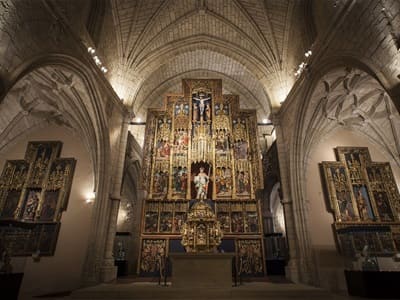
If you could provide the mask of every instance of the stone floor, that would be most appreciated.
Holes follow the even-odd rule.
[[[276,300],[297,299],[343,300],[358,299],[363,299],[363,298],[334,294],[317,288],[304,285],[289,283],[259,282],[246,282],[239,286],[226,289],[199,289],[195,290],[191,289],[177,289],[170,285],[165,286],[152,282],[131,282],[129,283],[101,284],[96,286],[77,290],[70,294],[36,297],[20,296],[19,300],[38,300],[42,299],[53,300],[82,300],[107,299],[111,300],[124,299],[150,299],[154,300],[169,299],[201,299],[214,300],[237,299],[245,300],[246,299],[272,299]]]

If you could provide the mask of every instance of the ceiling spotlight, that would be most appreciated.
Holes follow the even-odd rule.
[[[95,53],[95,49],[91,47],[88,47],[88,51],[90,54],[94,54]]]
[[[268,123],[268,119],[264,119],[262,120],[263,124],[267,124]]]

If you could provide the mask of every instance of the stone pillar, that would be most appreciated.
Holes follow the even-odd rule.
[[[295,282],[300,282],[299,265],[298,243],[297,239],[295,221],[293,213],[293,205],[290,195],[290,175],[288,162],[289,160],[289,155],[280,123],[279,117],[275,116],[272,121],[275,127],[276,135],[276,141],[281,179],[281,189],[282,193],[281,204],[282,202],[285,217],[286,235],[289,253],[289,260],[285,271],[286,273],[286,277]]]
[[[270,234],[275,232],[274,227],[273,220],[273,216],[270,210],[268,209],[269,210],[264,211],[262,215],[263,221],[263,225],[264,233],[266,234]]]
[[[275,126],[277,147],[281,177],[281,188],[282,194],[281,202],[284,210],[287,241],[289,250],[289,261],[286,270],[286,276],[293,281],[308,284],[315,284],[313,276],[314,266],[312,262],[312,256],[311,245],[308,232],[307,215],[307,204],[303,197],[302,190],[303,178],[300,178],[302,173],[302,162],[300,157],[295,157],[294,155],[301,156],[300,152],[301,146],[295,144],[290,138],[285,136],[279,117],[275,116],[273,122]],[[294,151],[290,152],[288,142],[291,141],[290,147],[293,147]]]
[[[110,222],[108,228],[105,247],[105,252],[101,268],[100,278],[101,282],[109,282],[117,278],[117,268],[114,264],[113,250],[114,240],[116,232],[116,227],[119,208],[120,202],[120,198],[114,199],[116,198],[110,198],[111,204],[110,218]]]
[[[141,189],[140,188],[137,192],[137,200],[134,205],[133,210],[133,217],[134,221],[132,223],[132,227],[131,231],[132,237],[132,247],[133,257],[134,257],[132,266],[135,273],[138,271],[138,264],[141,245],[140,244],[140,234],[141,234],[140,230],[142,214],[142,209],[144,204],[145,198],[145,191]]]
[[[121,192],[125,158],[129,124],[132,117],[129,113],[124,119],[122,125],[119,146],[117,154],[118,156],[116,161],[117,165],[114,171],[114,178],[111,190],[110,201],[112,202],[110,212],[108,230],[106,234],[106,240],[103,260],[101,268],[100,278],[101,282],[108,282],[116,279],[117,273],[117,269],[114,265],[113,249],[115,236],[116,232],[118,212],[121,199]]]

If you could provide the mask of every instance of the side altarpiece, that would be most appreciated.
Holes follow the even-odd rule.
[[[322,162],[320,166],[329,208],[335,219],[333,227],[339,247],[343,255],[354,258],[360,255],[367,245],[369,253],[375,256],[391,256],[400,251],[400,196],[389,162],[372,162],[368,148],[364,147],[336,147],[335,152],[338,162]]]
[[[60,158],[63,143],[59,141],[37,141],[28,143],[24,159],[18,160],[7,160],[0,179],[0,239],[12,256],[31,256],[32,254],[48,256],[54,254],[61,222],[62,211],[66,211],[76,162],[75,158]]]
[[[237,270],[243,275],[255,276],[265,274],[260,207],[260,201],[256,197],[256,190],[262,188],[263,182],[259,147],[258,143],[256,114],[254,110],[239,110],[239,96],[222,94],[222,80],[186,79],[183,83],[183,94],[168,94],[164,99],[164,107],[160,109],[149,109],[147,116],[144,151],[143,176],[143,184],[147,194],[143,210],[141,236],[141,248],[138,269],[140,275],[149,276],[158,274],[164,258],[171,252],[184,251],[180,241],[182,227],[185,221],[190,207],[200,199],[208,203],[215,213],[223,231],[224,237],[219,251],[236,253]],[[202,176],[207,179],[201,184],[197,179]]]

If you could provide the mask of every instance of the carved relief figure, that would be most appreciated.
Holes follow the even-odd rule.
[[[172,212],[162,212],[160,215],[160,232],[172,232]]]
[[[355,219],[355,215],[351,199],[350,193],[348,191],[342,190],[344,191],[337,191],[336,195],[338,203],[340,213],[342,222],[343,221],[348,221],[353,220]]]
[[[46,191],[44,199],[43,208],[42,206],[40,220],[52,220],[55,216],[58,199],[59,194],[58,191]]]
[[[331,170],[332,176],[337,190],[341,191],[346,189],[347,181],[346,182],[345,169],[342,167],[332,167]]]
[[[258,232],[258,221],[257,212],[248,212],[245,214],[246,218],[246,232],[251,232],[253,233]]]
[[[149,233],[156,232],[157,232],[158,216],[158,212],[149,211],[145,213],[145,229],[144,231]]]
[[[242,212],[232,212],[231,223],[232,232],[238,233],[243,232],[244,232],[244,222],[242,214]]]
[[[1,218],[14,218],[14,215],[17,209],[19,199],[21,192],[22,191],[14,190],[9,190],[5,200],[4,208],[3,206],[1,213]]]
[[[182,228],[185,218],[185,213],[183,212],[176,212],[174,218],[174,225],[173,223],[174,228],[174,232],[180,232]]]
[[[161,264],[160,264],[165,255],[165,244],[166,246],[165,240],[152,240],[146,239],[148,240],[143,240],[142,253],[141,261],[140,266],[141,271],[145,273],[155,273],[160,271]]]
[[[157,144],[157,155],[159,158],[163,158],[168,159],[170,154],[170,145],[168,141],[166,140],[159,140]]]
[[[374,192],[374,196],[376,203],[376,205],[378,212],[381,221],[393,221],[393,214],[391,210],[390,206],[386,193],[382,192]]]
[[[33,190],[29,191],[29,192],[27,196],[24,213],[22,218],[25,220],[33,221],[35,217],[36,211],[36,209],[39,203],[40,196],[40,192]]]
[[[187,169],[188,168],[179,166],[177,169],[175,166],[174,170],[173,187],[175,192],[180,193],[185,193],[187,188]]]
[[[240,194],[249,194],[250,192],[250,180],[248,172],[242,171],[238,171],[237,174],[237,193]]]
[[[258,274],[263,272],[263,265],[262,260],[261,245],[259,240],[239,240],[238,243],[239,269],[239,273],[242,274],[253,275]]]
[[[229,213],[227,212],[218,212],[217,217],[217,218],[221,225],[221,229],[225,232],[230,232],[230,220]]]
[[[167,192],[168,184],[168,172],[160,170],[160,171],[155,174],[154,178],[153,189],[154,193],[165,193]]]
[[[229,168],[221,167],[223,168],[217,168],[215,182],[216,180],[216,193],[220,195],[229,194],[231,191],[232,187],[232,183],[231,172]]]
[[[183,130],[177,130],[175,133],[174,141],[174,145],[178,151],[182,150],[186,150],[188,146],[189,140],[188,134],[187,131],[182,129]]]
[[[247,159],[248,150],[248,146],[246,141],[242,140],[235,142],[235,157],[238,159]]]
[[[373,220],[374,216],[372,210],[366,187],[363,185],[359,185],[361,186],[353,186],[354,193],[361,221],[362,220]]]

